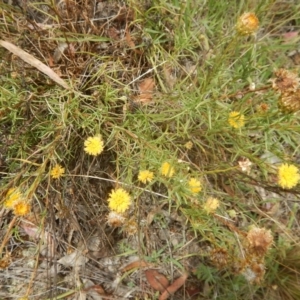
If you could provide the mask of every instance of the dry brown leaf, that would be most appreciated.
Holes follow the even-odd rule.
[[[188,277],[188,274],[186,273],[180,277],[173,282],[161,295],[159,298],[159,300],[164,300],[168,299],[170,295],[174,294],[179,288],[183,286],[185,282]]]
[[[149,267],[149,264],[146,262],[142,260],[139,260],[132,262],[128,264],[122,268],[121,269],[122,272],[125,272],[135,268]]]
[[[152,269],[149,269],[145,271],[146,278],[151,287],[156,290],[162,292],[164,292],[169,285],[169,281],[168,280],[164,275],[160,273],[156,270]]]
[[[6,41],[0,40],[0,45],[17,56],[27,63],[36,68],[43,73],[49,77],[58,84],[65,88],[66,89],[70,90],[71,89],[67,83],[56,74],[53,70],[37,59],[30,54],[26,52],[20,48],[11,43]]]
[[[135,48],[135,44],[129,32],[128,28],[126,28],[126,37],[125,35],[126,41],[127,43],[130,48]]]
[[[145,78],[139,85],[139,90],[140,94],[136,97],[135,101],[139,103],[146,104],[150,102],[152,100],[153,94],[155,87],[155,81],[151,78]]]

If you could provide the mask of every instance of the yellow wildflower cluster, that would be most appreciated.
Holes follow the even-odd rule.
[[[87,154],[91,155],[96,156],[102,153],[104,149],[104,143],[101,135],[95,135],[97,136],[87,138],[84,143],[84,150]]]
[[[117,213],[123,213],[129,208],[131,204],[131,200],[130,196],[128,192],[121,188],[120,188],[113,190],[110,194],[108,200],[109,204],[108,205],[111,210]]]
[[[297,167],[293,165],[285,164],[283,164],[279,167],[278,172],[278,182],[279,186],[285,189],[290,189],[296,186],[298,183],[300,179],[299,171]]]
[[[164,162],[161,167],[161,173],[163,176],[171,178],[175,174],[175,170],[173,166],[169,163],[168,162]]]
[[[234,111],[229,114],[228,122],[230,126],[237,129],[243,127],[245,124],[245,116],[238,112]]]
[[[195,178],[190,178],[189,182],[188,180],[188,185],[189,189],[193,194],[197,194],[198,193],[202,190],[202,186],[200,180],[198,180]]]
[[[31,207],[22,194],[18,189],[14,188],[12,188],[7,192],[5,201],[4,202],[3,206],[8,209],[12,209],[14,214],[17,215],[22,216],[28,214],[30,211]]]
[[[140,171],[138,176],[138,180],[145,184],[148,182],[150,183],[153,179],[154,177],[154,173],[148,170],[143,170],[141,171]]]
[[[242,35],[250,35],[254,33],[258,30],[259,26],[259,21],[255,14],[253,13],[247,12],[240,16],[237,22],[236,27],[238,33]]]
[[[65,170],[61,165],[57,164],[51,169],[50,174],[50,176],[54,179],[59,179],[65,172]]]

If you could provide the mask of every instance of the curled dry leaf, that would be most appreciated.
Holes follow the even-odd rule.
[[[30,54],[11,43],[6,41],[0,40],[0,45],[17,56],[27,63],[36,68],[43,73],[49,77],[58,84],[65,88],[66,89],[70,90],[70,88],[67,83],[56,74],[53,70]]]
[[[146,278],[148,282],[152,288],[158,291],[163,292],[165,291],[169,284],[169,282],[167,278],[156,270],[152,269],[149,269],[145,271]]]
[[[129,32],[128,27],[126,30],[126,34],[125,38],[126,36],[126,41],[129,47],[131,48],[135,48],[135,44]]]
[[[139,92],[140,94],[136,97],[135,102],[143,104],[147,104],[152,100],[153,94],[155,87],[155,81],[151,78],[145,78],[144,80],[140,82],[139,87]]]
[[[173,282],[161,295],[159,298],[159,300],[164,300],[168,299],[170,295],[174,294],[179,288],[183,286],[185,282],[188,277],[188,274],[186,273],[180,277]]]

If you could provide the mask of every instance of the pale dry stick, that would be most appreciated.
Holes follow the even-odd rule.
[[[49,67],[33,56],[20,48],[11,43],[6,41],[0,40],[0,45],[15,55],[19,57],[25,62],[29,64],[37,69],[46,75],[58,84],[68,90],[71,90],[71,87],[61,78]]]
[[[129,83],[126,85],[129,86],[140,79],[141,78],[155,70],[160,66],[166,63],[168,61],[163,61],[163,62],[156,66],[155,66],[139,76],[133,80]]]
[[[132,185],[123,182],[119,182],[116,180],[100,177],[96,176],[84,175],[70,175],[68,176],[75,177],[80,177],[96,179],[110,182],[115,183],[119,183],[125,186],[129,186],[130,187]],[[135,186],[136,189],[144,191],[154,195],[159,196],[163,198],[168,199],[169,197],[165,195],[155,192],[139,187]]]
[[[2,257],[2,253],[3,249],[11,236],[11,230],[15,223],[18,217],[16,216],[14,216],[14,217],[11,221],[7,229],[7,231],[0,246],[0,258]]]

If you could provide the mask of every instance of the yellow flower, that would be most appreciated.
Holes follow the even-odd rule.
[[[104,143],[101,135],[95,135],[97,136],[87,138],[84,143],[84,151],[88,154],[95,156],[96,156],[102,153],[104,148]]]
[[[200,192],[202,189],[201,182],[198,180],[194,178],[191,178],[188,183],[190,191],[195,194]]]
[[[29,204],[24,201],[20,201],[22,202],[17,203],[14,208],[14,214],[16,215],[23,216],[29,213],[31,208],[30,204]]]
[[[219,205],[219,200],[215,198],[211,197],[209,197],[203,207],[205,211],[209,214],[210,213],[214,213],[217,208],[218,208],[220,204]]]
[[[138,180],[145,184],[148,182],[151,182],[153,180],[154,174],[153,172],[146,170],[142,170],[144,171],[140,171],[138,176]]]
[[[6,199],[3,205],[5,206],[3,207],[10,209],[14,208],[14,207],[18,202],[22,201],[23,196],[19,190],[15,188],[10,188],[12,189],[9,189],[6,195]]]
[[[161,174],[166,177],[171,177],[173,176],[175,172],[174,167],[171,166],[168,162],[164,162],[161,167]]]
[[[110,194],[108,200],[109,204],[108,205],[111,210],[114,211],[118,213],[124,213],[129,207],[131,203],[130,195],[124,189],[120,188],[119,189],[113,190]]]
[[[255,14],[253,13],[248,13],[250,12],[246,13],[245,13],[239,17],[238,22],[237,20],[236,28],[239,34],[244,35],[249,35],[256,32],[259,26],[259,21]]]
[[[51,177],[55,179],[59,179],[65,172],[65,170],[61,165],[57,164],[51,169],[50,173]]]
[[[297,185],[300,179],[299,171],[297,167],[293,165],[283,164],[279,167],[278,172],[278,185],[285,189],[290,189]]]
[[[229,114],[229,116],[228,121],[229,125],[233,127],[238,129],[239,128],[243,127],[245,123],[245,119],[244,115],[239,113],[239,112],[234,111]]]

